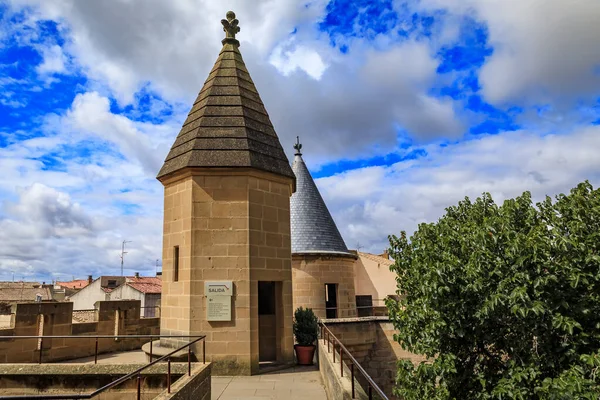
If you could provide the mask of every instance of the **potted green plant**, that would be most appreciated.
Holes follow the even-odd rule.
[[[311,308],[307,308],[299,307],[294,314],[293,331],[297,344],[294,346],[296,354],[297,362],[300,365],[312,365],[316,346],[314,344],[318,337],[318,320]]]

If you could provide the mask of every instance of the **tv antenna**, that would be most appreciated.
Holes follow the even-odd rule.
[[[133,241],[129,241],[123,240],[122,244],[122,248],[120,256],[121,260],[121,276],[125,275],[124,274],[124,267],[123,269],[124,263],[124,255],[128,253],[128,252],[125,251],[125,245],[126,243],[130,243]]]

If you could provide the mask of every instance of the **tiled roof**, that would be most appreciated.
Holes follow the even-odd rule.
[[[1,282],[0,283],[0,289],[3,288],[18,288],[27,287],[31,288],[36,287],[41,287],[42,285],[41,283],[37,282],[20,281],[14,282],[10,281],[3,281]]]
[[[25,302],[35,301],[38,294],[42,295],[42,300],[45,301],[52,300],[50,289],[46,287],[33,288],[35,287],[22,286],[24,287],[4,287],[0,288],[0,301],[8,302],[27,301]]]
[[[146,283],[136,283],[128,282],[127,285],[140,292],[148,294],[160,294],[162,291],[162,287],[163,286],[154,284]]]
[[[56,284],[62,287],[70,289],[81,289],[87,286],[89,283],[87,279],[82,279],[80,280],[76,280],[65,282],[57,282]]]
[[[129,276],[131,277],[127,277],[127,282],[132,283],[142,283],[158,285],[162,285],[162,281],[161,278],[157,277],[146,277],[140,276],[142,277]]]
[[[359,252],[358,253],[360,257],[364,257],[383,265],[389,266],[395,263],[394,262],[394,261],[381,256],[369,253]]]
[[[263,170],[294,179],[294,175],[263,103],[243,61],[239,48],[239,42],[233,36],[223,40],[223,46],[214,66],[203,86],[157,177],[159,179],[182,169],[191,167],[228,168],[253,168]]]
[[[348,250],[344,241],[314,181],[303,160],[298,148],[292,167],[293,172],[296,176],[296,191],[291,197],[290,203],[291,223],[291,245],[293,254],[314,253],[349,255],[354,256]]]
[[[127,277],[127,285],[140,292],[148,294],[160,294],[162,291],[162,282],[161,278],[155,277]]]

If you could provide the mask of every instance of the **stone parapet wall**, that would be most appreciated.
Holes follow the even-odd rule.
[[[368,395],[361,387],[358,380],[355,380],[354,397],[352,395],[352,390],[351,373],[345,364],[344,368],[344,377],[341,376],[340,363],[339,357],[336,357],[336,362],[333,361],[333,356],[332,349],[328,349],[327,344],[323,344],[323,340],[318,340],[318,358],[320,374],[327,393],[327,398],[331,400],[368,399]],[[357,370],[354,371],[358,374]]]
[[[408,359],[415,363],[421,362],[425,358],[405,351],[393,337],[395,331],[391,322],[385,317],[361,317],[359,318],[328,320],[324,321],[327,327],[342,343],[376,383],[390,399],[394,398],[392,392],[395,382],[397,360]],[[366,382],[359,377],[359,381],[363,386]]]
[[[171,386],[171,393],[164,391],[158,396],[153,399],[155,400],[187,400],[191,399],[198,400],[211,400],[211,364],[201,365],[203,364],[197,364],[193,367],[191,377],[185,374]]]
[[[122,300],[120,301],[106,301],[96,302],[99,317],[98,322],[72,324],[72,311],[73,303],[68,302],[52,303],[25,303],[16,305],[15,328],[0,330],[0,337],[15,337],[0,340],[0,363],[30,363],[39,362],[40,356],[39,344],[42,344],[42,362],[49,362],[73,359],[95,355],[95,339],[83,336],[108,335],[158,335],[160,322],[158,318],[139,319],[140,300]],[[98,339],[98,354],[103,353],[139,349],[148,339]],[[45,339],[41,342],[37,339],[18,339],[17,336],[70,336],[74,338],[61,338]],[[39,328],[43,320],[43,329]]]
[[[5,364],[0,366],[0,394],[5,395],[63,395],[88,394],[143,366],[139,364],[22,364]],[[145,400],[156,399],[210,399],[211,390],[210,385],[210,364],[193,363],[192,374],[188,376],[188,363],[171,363],[171,393],[167,393],[167,365],[162,362],[141,371],[141,398]],[[137,379],[133,377],[97,396],[104,400],[135,399],[137,392]]]

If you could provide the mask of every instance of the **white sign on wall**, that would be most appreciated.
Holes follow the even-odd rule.
[[[206,316],[208,321],[231,321],[231,306],[233,290],[232,281],[205,281],[205,293],[207,297],[207,312]]]

